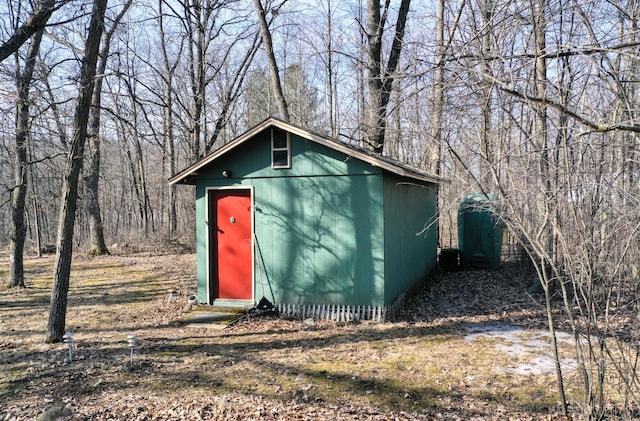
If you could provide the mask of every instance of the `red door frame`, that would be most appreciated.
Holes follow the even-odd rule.
[[[239,304],[252,304],[254,296],[254,250],[253,241],[254,225],[253,202],[253,187],[235,187],[207,188],[206,194],[207,218],[208,231],[207,238],[207,296],[210,304],[215,304],[219,302],[224,305],[230,305],[236,302]],[[250,274],[249,278],[250,285],[244,285],[250,289],[250,293],[246,292],[242,298],[237,298],[219,297],[219,266],[218,239],[219,225],[225,226],[230,228],[229,221],[222,221],[218,224],[217,205],[217,201],[223,198],[227,198],[232,196],[248,198],[250,208],[249,213],[250,223],[249,238],[243,239],[243,247],[250,247],[248,260],[245,264],[250,265],[248,270]]]

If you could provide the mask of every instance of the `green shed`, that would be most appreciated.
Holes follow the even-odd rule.
[[[198,285],[198,301],[209,305],[252,306],[264,296],[284,313],[306,317],[342,319],[388,317],[402,300],[405,292],[421,283],[436,266],[437,242],[435,225],[438,187],[442,179],[390,159],[326,137],[274,118],[269,118],[169,179],[170,184],[194,184],[196,188],[196,237]]]
[[[494,204],[496,198],[492,195],[487,195],[480,193],[474,193],[464,197],[460,204],[458,214],[458,244],[462,254],[462,266],[467,267],[487,268],[496,269],[500,266],[503,235],[503,226],[496,215]]]

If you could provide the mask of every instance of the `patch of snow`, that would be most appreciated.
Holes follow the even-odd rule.
[[[510,367],[494,367],[495,370],[517,375],[538,375],[551,374],[555,372],[555,364],[551,342],[551,336],[548,331],[540,330],[525,330],[521,327],[504,323],[492,322],[477,324],[467,324],[462,326],[465,341],[470,342],[481,339],[494,339],[498,341],[494,348],[517,361],[517,365]],[[556,332],[556,337],[559,344],[573,344],[573,339],[570,334],[563,332]],[[575,360],[570,358],[562,358],[560,362],[562,370],[574,370],[577,364]]]

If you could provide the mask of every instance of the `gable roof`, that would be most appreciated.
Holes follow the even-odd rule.
[[[270,117],[247,131],[235,139],[204,157],[185,169],[176,174],[168,180],[171,185],[181,183],[192,184],[191,178],[196,175],[199,170],[241,145],[262,131],[274,127],[278,128],[337,151],[399,176],[421,181],[440,184],[447,181],[443,178],[423,171],[398,161],[349,144],[339,142],[328,137],[315,133],[273,117]]]

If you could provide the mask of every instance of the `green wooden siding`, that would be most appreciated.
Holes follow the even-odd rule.
[[[418,235],[433,219],[436,214],[437,199],[436,186],[428,183],[421,184],[414,181],[409,182],[400,177],[386,174],[384,184],[384,208],[385,280],[385,304],[390,304],[404,291],[411,288],[424,281],[429,272],[435,268],[437,256],[437,237],[436,224],[432,225],[423,233]]]
[[[407,182],[404,178],[390,174],[350,156],[291,134],[291,169],[271,169],[271,133],[267,130],[198,171],[196,187],[196,232],[198,263],[198,299],[207,303],[207,251],[206,196],[208,188],[225,187],[252,187],[254,203],[254,227],[262,255],[254,254],[254,297],[257,301],[264,295],[274,303],[303,304],[389,305],[403,292],[422,281],[436,265],[436,228],[432,227],[420,236],[415,235],[429,223],[436,213],[436,184]],[[231,178],[223,178],[222,170],[231,170]]]
[[[372,191],[381,191],[381,176],[364,176],[346,177],[337,176],[301,177],[289,177],[273,179],[252,179],[255,190],[255,227],[270,284],[264,286],[266,296],[280,303],[303,304],[331,303],[336,304],[381,304],[383,299],[383,275],[382,236],[380,230],[368,228],[373,224],[380,226],[382,222],[382,203],[372,198]],[[257,260],[263,280],[256,274],[257,292],[262,290],[261,282],[267,282],[261,262]],[[270,296],[272,289],[275,296]]]
[[[198,174],[198,178],[222,178],[221,172],[226,169],[232,171],[233,179],[242,178],[281,177],[335,175],[380,174],[380,170],[342,153],[291,134],[291,168],[285,169],[271,169],[271,146],[270,133],[267,129],[249,141],[226,154],[224,158],[209,165],[206,170]]]

